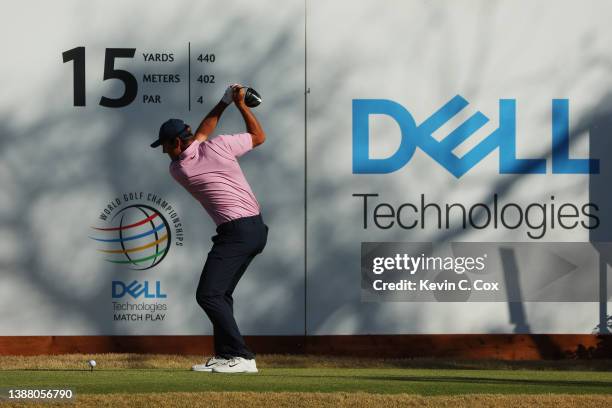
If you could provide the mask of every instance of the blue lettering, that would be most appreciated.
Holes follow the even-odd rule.
[[[480,112],[476,112],[440,142],[431,135],[469,104],[462,96],[457,95],[417,126],[411,114],[401,105],[393,101],[384,99],[355,99],[352,104],[353,122],[353,174],[381,174],[394,172],[402,168],[412,158],[417,146],[456,177],[459,178],[475,166],[496,149],[499,148],[499,174],[546,174],[546,159],[519,159],[516,155],[516,101],[512,99],[500,99],[499,104],[499,127],[462,157],[455,155],[452,151],[490,120]],[[599,159],[569,159],[569,101],[565,99],[554,99],[552,109],[552,172],[556,174],[588,174],[599,173]],[[401,133],[400,146],[392,156],[382,159],[371,159],[370,154],[369,116],[379,114],[390,116],[398,123]]]

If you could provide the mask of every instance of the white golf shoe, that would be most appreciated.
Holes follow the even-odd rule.
[[[230,360],[223,358],[214,356],[210,358],[203,364],[197,364],[192,366],[192,371],[210,372],[214,369],[213,368],[224,364]]]
[[[247,359],[240,357],[234,357],[222,364],[213,367],[212,371],[216,373],[257,373],[258,371],[256,365],[255,359]]]

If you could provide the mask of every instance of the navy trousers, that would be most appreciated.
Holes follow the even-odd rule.
[[[267,241],[268,228],[263,221],[260,215],[241,218],[220,224],[217,228],[217,234],[212,238],[213,246],[209,253],[202,272],[196,294],[197,303],[202,307],[212,323],[214,332],[214,339],[215,355],[223,358],[240,357],[248,359],[254,358],[254,354],[247,347],[235,321],[233,313],[233,299],[232,295],[238,282],[255,256],[263,251]]]

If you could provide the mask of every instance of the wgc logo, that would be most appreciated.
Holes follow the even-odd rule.
[[[118,211],[108,220],[111,226],[99,227],[92,227],[96,232],[95,236],[90,236],[90,238],[100,243],[102,247],[98,251],[104,253],[106,261],[116,264],[124,264],[134,270],[144,270],[152,268],[159,264],[168,254],[171,244],[171,230],[168,222],[161,212],[150,206],[142,204],[133,204]]]

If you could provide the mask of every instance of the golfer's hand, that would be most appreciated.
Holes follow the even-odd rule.
[[[233,86],[232,84],[233,92],[233,99],[237,106],[246,106],[244,102],[244,97],[246,92],[246,88],[238,84],[234,84]]]
[[[221,100],[223,102],[228,105],[232,103],[233,101],[233,95],[234,91],[233,86],[237,85],[238,84],[233,84],[229,86],[228,86]]]

